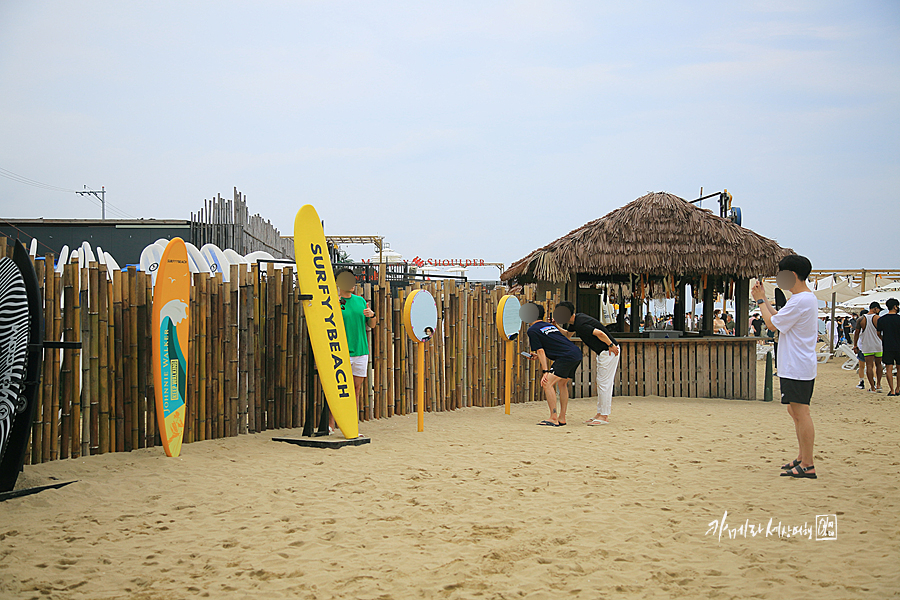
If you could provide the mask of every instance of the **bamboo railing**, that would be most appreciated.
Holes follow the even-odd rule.
[[[113,272],[110,281],[104,264],[66,265],[61,274],[54,271],[52,254],[33,261],[43,294],[46,340],[81,341],[81,349],[45,349],[27,464],[113,452],[123,452],[160,445],[156,421],[151,355],[152,292],[150,275],[132,269]],[[193,274],[190,309],[189,382],[186,402],[185,443],[304,425],[307,402],[314,402],[317,420],[324,404],[318,377],[307,377],[315,366],[310,354],[305,320],[293,270],[265,263],[247,269],[232,265],[229,283],[219,274]],[[362,421],[415,413],[414,347],[402,329],[402,304],[413,289],[426,288],[438,302],[438,324],[434,338],[426,346],[426,411],[433,412],[503,404],[505,355],[495,323],[496,309],[504,289],[446,280],[422,282],[392,293],[390,287],[366,282],[359,291],[376,311],[377,324],[370,332],[369,391],[359,416]],[[523,329],[515,346],[511,400],[517,403],[544,399],[538,383],[536,362],[523,359],[518,352],[527,348]],[[11,244],[0,236],[0,257],[11,254]],[[526,288],[521,301],[535,300],[533,288]],[[549,310],[558,298],[548,295],[541,299]]]

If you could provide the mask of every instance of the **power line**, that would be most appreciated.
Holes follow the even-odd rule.
[[[2,168],[0,168],[0,176],[17,182],[36,187],[53,191],[68,192],[76,192],[76,190],[61,187],[43,183],[17,174]]]
[[[92,190],[82,191],[56,186],[37,181],[15,173],[6,169],[0,168],[0,176],[23,184],[51,191],[71,193],[75,193],[85,197],[101,209],[102,218],[105,218],[105,209],[110,209],[111,212],[115,212],[121,218],[128,218],[135,219],[137,218],[112,204],[105,201],[105,192],[103,201],[94,200],[91,196],[97,196],[97,192]]]

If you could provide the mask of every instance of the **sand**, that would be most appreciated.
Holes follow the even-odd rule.
[[[295,429],[185,445],[182,457],[169,460],[159,448],[26,467],[23,486],[78,478],[74,485],[0,503],[0,597],[5,598],[499,598],[900,598],[900,518],[898,512],[900,400],[855,390],[856,379],[833,362],[821,367],[812,409],[817,429],[817,481],[779,478],[779,465],[796,456],[795,434],[784,408],[778,403],[699,399],[615,398],[611,426],[587,427],[580,422],[593,415],[593,400],[573,400],[566,428],[536,427],[547,411],[544,404],[514,405],[510,417],[500,407],[426,415],[425,433],[417,433],[414,415],[361,424],[372,444],[336,450],[309,449],[272,441],[273,435],[300,435]],[[815,540],[816,515],[836,515],[836,540]],[[779,524],[804,528],[802,536],[783,537],[774,532]],[[748,522],[764,528],[758,535],[734,529]],[[725,532],[709,524],[727,512]]]

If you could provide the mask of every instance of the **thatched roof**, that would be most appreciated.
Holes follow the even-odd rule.
[[[746,278],[775,275],[780,258],[793,252],[768,239],[669,193],[659,192],[648,194],[581,227],[535,251],[510,266],[500,277],[503,281],[529,282],[533,281],[566,282],[575,273],[609,276],[634,274],[698,276],[707,275]]]

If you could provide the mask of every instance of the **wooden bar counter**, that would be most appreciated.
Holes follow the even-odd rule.
[[[760,338],[724,336],[666,338],[618,337],[623,334],[615,334],[622,350],[614,385],[614,396],[705,397],[756,400],[756,345]],[[575,338],[576,343],[583,348],[584,359],[574,381],[574,398],[596,396],[594,353]]]

